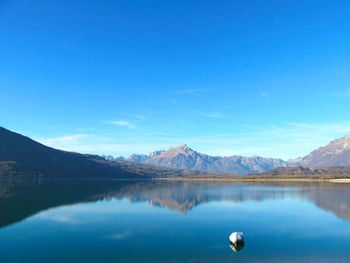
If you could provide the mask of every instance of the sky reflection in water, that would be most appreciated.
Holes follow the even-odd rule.
[[[297,260],[301,262],[348,262],[350,258],[350,199],[349,188],[345,185],[265,185],[149,182],[113,182],[28,182],[0,182],[0,254],[1,262],[195,262],[293,262]],[[232,231],[243,231],[246,239],[245,247],[236,254],[230,247],[228,237]]]

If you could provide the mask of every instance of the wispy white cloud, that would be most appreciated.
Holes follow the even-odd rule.
[[[63,150],[83,153],[100,154],[100,155],[107,154],[111,154],[115,156],[121,156],[119,155],[127,156],[133,153],[147,153],[152,151],[156,149],[161,149],[165,146],[176,146],[176,145],[170,143],[158,141],[150,141],[144,142],[144,135],[139,138],[135,137],[129,141],[125,139],[120,143],[114,142],[121,139],[118,136],[116,140],[115,135],[90,135],[82,136],[75,135],[60,137],[45,138],[41,137],[34,137],[35,140],[43,144],[54,148]],[[158,137],[164,135],[160,132],[156,133],[151,132],[147,135],[151,137]]]
[[[313,132],[326,134],[324,133],[349,133],[350,131],[350,122],[330,123],[321,123],[315,124],[307,123],[287,122],[286,123],[286,124],[297,129],[302,129],[306,130],[307,134],[311,135],[312,136],[314,135]]]
[[[213,118],[224,118],[223,114],[219,113],[204,113],[203,115],[204,117]]]
[[[261,90],[259,92],[261,96],[268,98],[271,98],[271,95],[265,91]]]
[[[40,137],[34,137],[33,139],[47,146],[52,147],[58,149],[69,151],[80,152],[80,147],[84,145],[93,139],[93,135],[83,134],[74,134],[76,135],[63,136],[46,138]]]
[[[74,143],[80,140],[89,136],[90,135],[84,134],[76,134],[74,135],[64,136],[52,138],[34,138],[37,140],[46,145],[55,145],[60,144],[64,145]]]
[[[108,121],[107,123],[109,124],[121,126],[126,127],[130,129],[132,129],[136,127],[135,125],[129,122],[121,120],[122,121]]]
[[[206,93],[219,90],[219,88],[212,87],[214,88],[192,88],[180,90],[175,91],[174,94],[181,95],[187,95],[198,96],[202,96]]]
[[[134,117],[140,120],[146,120],[146,117],[142,115],[136,114],[135,113]]]

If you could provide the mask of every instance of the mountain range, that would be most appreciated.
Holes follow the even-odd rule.
[[[226,157],[212,156],[194,151],[185,144],[165,151],[155,151],[148,155],[139,155],[135,154],[125,159],[115,159],[110,156],[106,157],[58,150],[44,145],[20,134],[12,132],[0,126],[0,177],[86,178],[148,178],[159,177],[163,178],[172,177],[216,176],[252,174],[261,176],[292,175],[300,176],[313,175],[340,175],[344,176],[350,173],[350,135],[330,142],[327,146],[321,147],[302,158],[291,161],[285,161],[281,159],[273,158],[233,156]]]
[[[144,178],[163,177],[161,178],[171,177],[194,176],[201,174],[212,175],[216,173],[209,173],[194,171],[183,171],[179,169],[174,169],[145,164],[128,162],[119,160],[109,161],[100,156],[70,152],[59,150],[46,146],[20,134],[8,130],[4,128],[0,127],[0,177],[28,177],[51,178]]]
[[[124,160],[135,162],[155,165],[165,167],[189,170],[206,171],[212,171],[233,174],[238,174],[240,175],[252,173],[260,173],[274,168],[290,166],[290,163],[276,158],[265,158],[257,156],[249,157],[237,156],[237,155],[228,157],[212,156],[195,151],[186,145],[182,145],[178,147],[171,148],[166,151],[161,151],[163,150],[153,152],[148,155],[142,154],[133,154]]]
[[[332,141],[327,145],[318,149],[303,157],[286,161],[278,158],[266,158],[257,156],[247,157],[237,155],[225,157],[216,156],[212,156],[195,151],[186,145],[182,145],[177,147],[171,148],[166,151],[162,150],[152,152],[148,155],[144,154],[133,154],[127,158],[119,157],[118,159],[139,163],[151,164],[164,167],[203,171],[211,171],[243,175],[246,174],[253,174],[265,172],[276,168],[301,166],[307,168],[315,168],[335,166],[350,166],[350,134],[342,138]],[[287,169],[288,172],[293,171]]]

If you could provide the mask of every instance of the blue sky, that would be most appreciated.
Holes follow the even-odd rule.
[[[214,155],[259,155],[269,157],[293,158],[307,154],[312,150],[350,132],[349,108],[350,98],[350,1],[342,1],[156,1],[0,1],[0,125],[34,138],[53,147],[87,153],[126,155],[133,153],[145,153],[186,143],[195,150]]]

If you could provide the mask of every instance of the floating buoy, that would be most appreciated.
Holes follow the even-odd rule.
[[[230,242],[230,246],[233,251],[236,252],[240,251],[244,246],[244,236],[242,232],[233,232],[229,237]]]
[[[244,236],[242,232],[233,232],[229,237],[230,242],[234,244],[240,242],[244,242]]]

